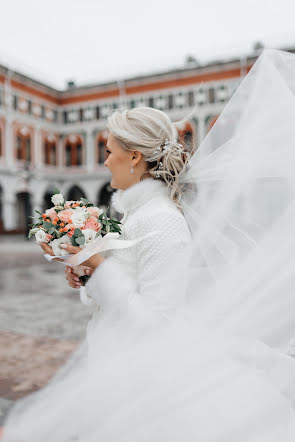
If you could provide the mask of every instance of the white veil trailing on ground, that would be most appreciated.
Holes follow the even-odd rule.
[[[68,364],[44,390],[20,402],[7,421],[3,442],[19,440],[27,442],[98,442],[196,442],[293,442],[295,437],[295,361],[292,355],[295,332],[295,233],[295,96],[295,55],[273,50],[265,50],[252,68],[191,160],[189,167],[181,178],[187,189],[182,198],[184,214],[191,229],[193,255],[188,269],[189,279],[188,301],[185,310],[165,327],[143,334],[126,320],[125,324],[110,322],[106,319],[90,324],[88,346],[84,343]]]

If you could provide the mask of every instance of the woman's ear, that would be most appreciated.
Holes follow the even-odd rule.
[[[132,166],[134,167],[139,163],[142,158],[142,153],[137,151],[133,151],[132,154]]]

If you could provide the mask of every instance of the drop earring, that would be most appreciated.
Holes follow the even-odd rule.
[[[134,170],[132,166],[130,170],[131,174],[133,174]]]

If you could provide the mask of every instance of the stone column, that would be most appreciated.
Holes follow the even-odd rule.
[[[40,130],[40,126],[36,126],[35,128],[34,137],[34,163],[36,168],[39,169],[42,165],[42,147],[43,149],[42,143]]]
[[[13,195],[4,195],[3,202],[3,216],[4,230],[8,231],[13,230],[17,227],[16,205],[17,205],[16,201],[16,197]]]
[[[14,144],[13,135],[12,122],[11,118],[8,113],[6,120],[5,135],[5,162],[8,168],[9,169],[13,168],[15,158],[14,157]]]
[[[62,135],[61,134],[57,142],[57,150],[58,168],[59,170],[63,169],[64,165],[64,157],[63,146],[64,136]]]
[[[88,129],[87,130],[85,137],[86,158],[86,164],[87,172],[90,173],[94,170],[95,161],[94,148],[94,136],[92,130]]]

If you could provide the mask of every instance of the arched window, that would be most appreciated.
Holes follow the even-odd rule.
[[[106,159],[106,152],[107,140],[108,136],[106,132],[102,132],[98,134],[97,139],[97,160],[98,164],[104,164],[104,163]]]
[[[26,162],[31,162],[31,135],[29,129],[25,127],[21,127],[23,128],[18,129],[16,133],[16,158],[19,160],[28,161]]]
[[[83,163],[83,143],[81,137],[77,135],[71,135],[66,139],[65,144],[65,159],[66,167],[77,166],[81,166]]]
[[[179,141],[184,147],[188,152],[193,152],[194,146],[193,129],[190,123],[188,121],[184,126],[183,128],[178,130],[179,136]]]
[[[56,166],[57,164],[56,151],[56,141],[54,136],[49,135],[49,136],[46,137],[44,141],[44,154],[45,164],[49,165],[53,165]]]

